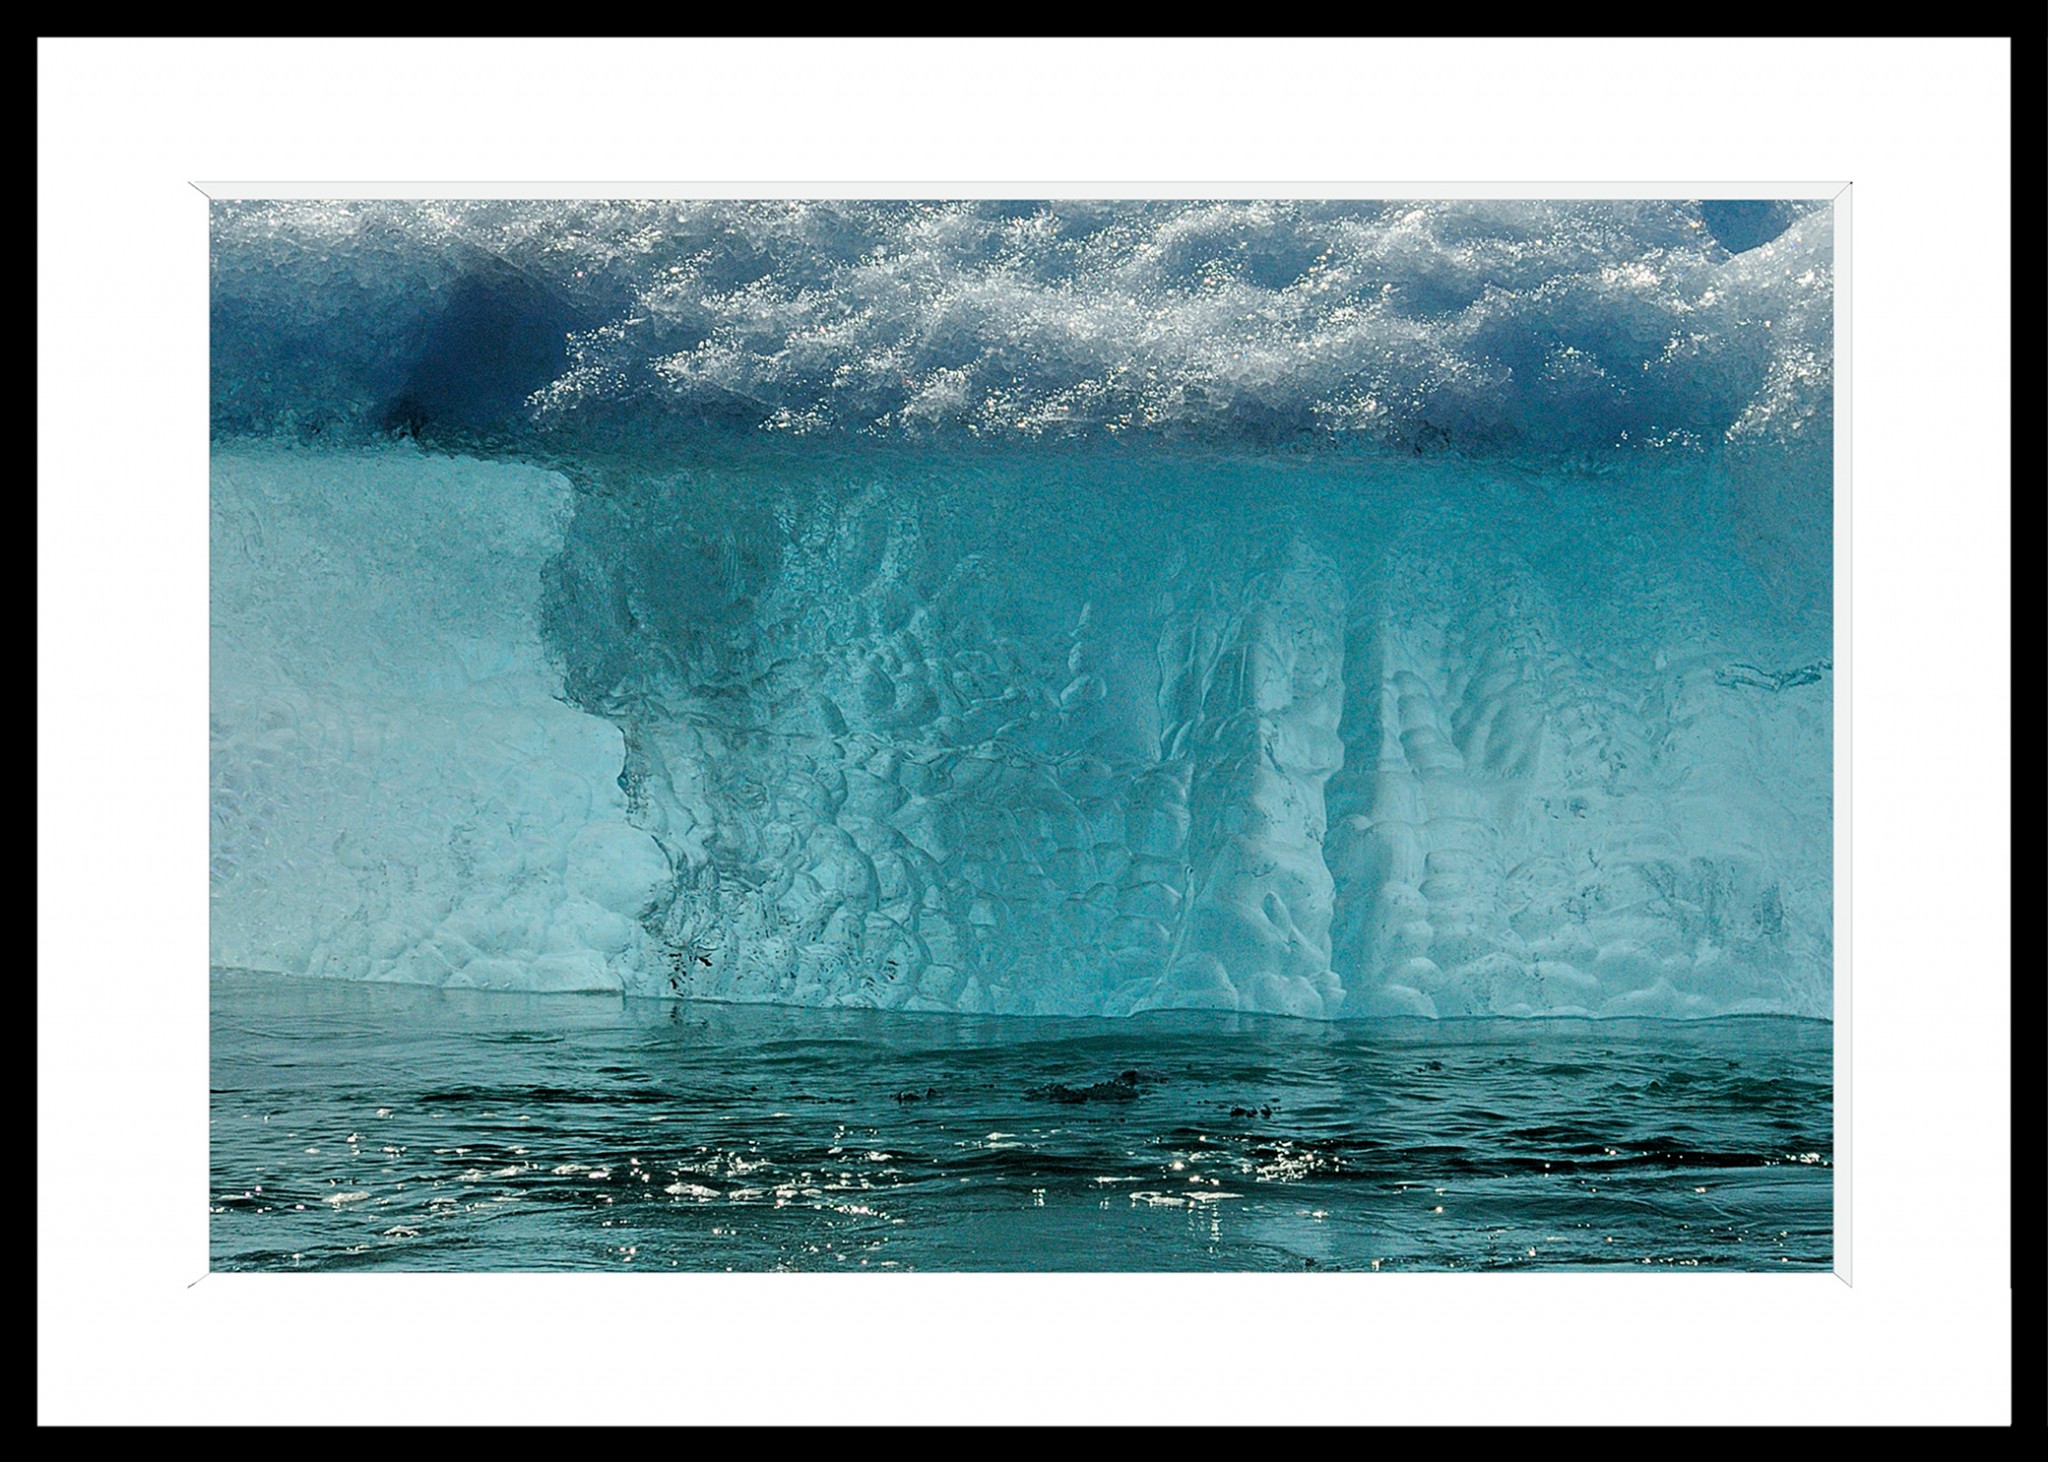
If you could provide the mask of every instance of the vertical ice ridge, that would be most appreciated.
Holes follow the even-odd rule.
[[[1329,934],[1334,889],[1322,851],[1326,825],[1323,785],[1343,759],[1338,723],[1343,701],[1343,592],[1333,567],[1298,538],[1266,556],[1241,593],[1214,661],[1191,660],[1187,671],[1200,679],[1199,712],[1180,740],[1192,757],[1189,798],[1189,891],[1178,921],[1163,979],[1136,1007],[1207,1006],[1318,1016],[1333,1013],[1343,989],[1331,972]]]

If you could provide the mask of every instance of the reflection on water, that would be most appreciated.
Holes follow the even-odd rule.
[[[1495,1021],[1325,1023],[1187,1013],[1121,1019],[1001,1019],[496,995],[218,973],[212,981],[211,1222],[213,1268],[245,1270],[892,1269],[954,1270],[1457,1269],[1652,1266],[1775,1270],[1828,1268],[1832,1255],[1831,1027],[1768,1017],[1704,1022]]]

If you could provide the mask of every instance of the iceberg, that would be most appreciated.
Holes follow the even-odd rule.
[[[217,966],[450,986],[1000,1014],[1107,1015],[1196,1007],[1308,1017],[1827,1014],[1832,1010],[1831,223],[1826,209],[1784,202],[1745,208],[1692,204],[217,204],[213,520],[212,957]]]

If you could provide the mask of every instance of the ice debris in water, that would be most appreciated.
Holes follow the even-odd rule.
[[[1159,1078],[1134,1070],[1126,1070],[1111,1078],[1079,1088],[1070,1087],[1062,1083],[1051,1083],[1028,1089],[1023,1093],[1027,1099],[1065,1105],[1074,1105],[1095,1102],[1125,1102],[1134,1100],[1145,1092],[1148,1083],[1156,1083]]]

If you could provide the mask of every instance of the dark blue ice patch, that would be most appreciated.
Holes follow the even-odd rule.
[[[1784,233],[1799,216],[1793,204],[1785,200],[1707,200],[1701,203],[1702,218],[1717,240],[1732,253],[1741,253],[1770,242]]]
[[[572,304],[540,281],[500,259],[484,255],[447,290],[445,301],[426,321],[402,385],[384,410],[386,427],[416,435],[429,430],[480,432],[515,424],[527,415],[527,397],[552,382],[565,367],[570,333],[591,325]]]

